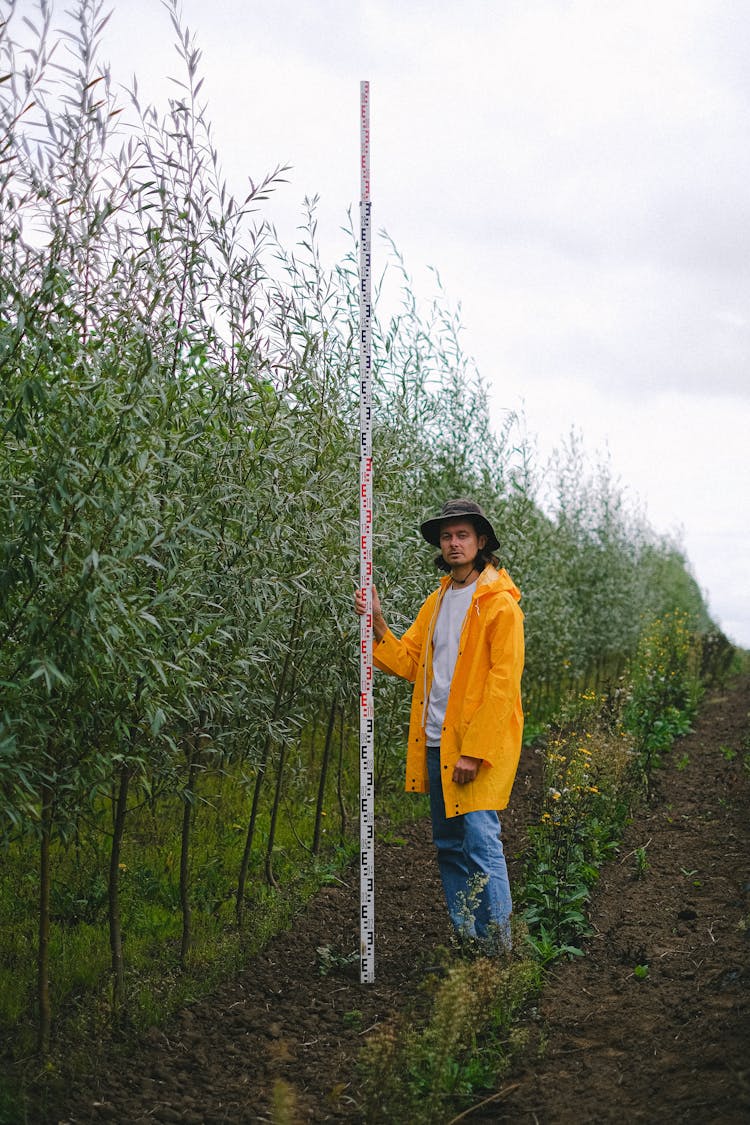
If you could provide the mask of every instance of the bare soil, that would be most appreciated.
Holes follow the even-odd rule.
[[[586,957],[555,967],[529,1020],[529,1048],[500,1091],[477,1094],[477,1105],[463,1120],[561,1125],[609,1122],[671,1122],[728,1125],[750,1122],[750,970],[750,776],[742,761],[750,746],[750,678],[744,677],[730,689],[706,698],[692,734],[678,741],[657,780],[652,798],[634,817],[617,859],[604,870],[593,904],[594,935],[586,942]],[[71,1079],[53,1112],[38,1117],[48,1125],[98,1122],[218,1125],[272,1121],[274,1085],[281,1078],[293,1092],[294,1122],[362,1122],[356,1060],[368,1031],[405,1010],[419,1014],[429,1002],[422,983],[451,939],[426,821],[395,828],[376,849],[376,983],[361,986],[355,954],[359,936],[358,870],[319,893],[293,926],[211,997],[183,1010],[165,1029],[151,1029],[126,1060]],[[533,818],[538,786],[534,752],[527,752],[502,826],[513,879],[526,825]],[[645,848],[646,867],[639,872],[636,849]]]

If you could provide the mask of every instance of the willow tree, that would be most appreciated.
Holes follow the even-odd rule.
[[[240,792],[242,841],[222,870],[221,902],[234,898],[240,918],[252,891],[281,878],[277,846],[290,805],[308,818],[289,832],[302,849],[321,851],[323,806],[333,797],[332,753],[338,739],[336,796],[345,823],[344,788],[356,762],[356,741],[346,738],[357,700],[357,623],[350,604],[357,566],[358,302],[356,231],[343,260],[325,268],[318,245],[314,202],[307,205],[299,246],[284,248],[255,212],[284,170],[276,169],[236,199],[223,180],[201,92],[200,53],[172,1],[167,5],[183,66],[176,93],[163,109],[118,99],[99,52],[106,22],[100,0],[79,0],[64,69],[50,66],[56,35],[45,2],[21,58],[19,8],[4,0],[0,101],[4,139],[0,167],[0,680],[0,843],[35,852],[37,875],[39,1045],[50,1037],[50,891],[66,849],[86,825],[108,883],[108,933],[116,1001],[127,999],[127,920],[120,910],[122,857],[140,845],[131,825],[145,800],[179,856],[180,960],[187,967],[199,921],[194,829],[220,783]],[[607,473],[584,473],[576,450],[541,472],[517,418],[492,416],[486,387],[463,346],[460,316],[436,281],[434,297],[420,302],[396,249],[385,239],[386,279],[376,294],[373,328],[376,581],[399,631],[435,582],[431,548],[420,539],[418,524],[448,496],[469,493],[482,503],[500,532],[503,559],[525,594],[528,696],[559,693],[562,668],[571,683],[633,648],[644,613],[689,603],[695,629],[705,624],[705,606],[680,554],[632,515]],[[409,694],[394,680],[378,679],[377,770],[379,782],[399,770]],[[385,312],[388,285],[401,291]]]

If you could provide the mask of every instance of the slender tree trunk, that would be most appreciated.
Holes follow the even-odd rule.
[[[180,868],[180,897],[182,920],[182,929],[180,955],[180,966],[185,969],[192,940],[192,913],[190,899],[190,850],[194,800],[196,788],[198,761],[195,746],[191,745],[188,755],[188,780],[184,795],[181,841]]]
[[[317,709],[313,719],[310,740],[309,763],[311,769],[314,767],[316,755],[316,746],[319,721],[319,715]]]
[[[256,776],[253,794],[253,798],[243,854],[239,870],[235,909],[237,925],[241,927],[244,915],[244,899],[246,882],[256,825],[261,790],[267,767],[271,744],[271,737],[267,736]]]
[[[124,764],[120,770],[119,787],[115,807],[112,842],[110,856],[108,894],[109,934],[113,988],[113,1001],[116,1009],[124,998],[124,963],[123,956],[119,890],[120,882],[120,865],[122,842],[124,833],[130,777],[130,768]]]
[[[277,769],[276,783],[270,820],[268,837],[266,845],[265,864],[265,878],[268,885],[277,888],[278,884],[273,871],[273,850],[279,810],[282,784],[287,752],[288,743],[286,739],[282,744]]]
[[[347,829],[348,820],[343,793],[343,769],[345,738],[345,710],[342,705],[339,709],[339,745],[337,779],[337,795],[340,814],[340,840],[342,844],[345,842]]]
[[[235,907],[237,925],[241,927],[243,922],[245,890],[255,831],[261,791],[265,777],[272,740],[269,734],[265,742],[255,781],[251,811],[241,863],[239,868]],[[272,720],[276,721],[280,713],[285,694],[286,682],[296,648],[298,632],[301,621],[301,599],[298,595],[295,607],[290,642],[286,654],[274,701]]]
[[[49,989],[50,896],[50,850],[53,816],[53,792],[51,786],[44,785],[41,792],[41,831],[39,897],[39,930],[37,970],[37,989],[39,1012],[37,1043],[39,1054],[43,1057],[47,1055],[49,1048],[51,1024],[51,1007]]]
[[[282,786],[288,747],[288,738],[282,743],[277,770],[277,776],[273,803],[271,813],[265,860],[265,876],[267,884],[274,887],[278,886],[273,870],[273,850],[282,790]],[[290,685],[288,698],[293,699],[296,688],[296,669],[294,669]]]
[[[330,753],[337,707],[337,699],[335,695],[331,703],[321,764],[316,806],[316,812],[312,848],[312,855],[318,855],[320,846],[321,826],[326,783],[330,757]]]

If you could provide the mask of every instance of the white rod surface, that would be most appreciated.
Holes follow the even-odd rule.
[[[360,856],[361,861],[360,880],[360,983],[373,983],[375,976],[374,830],[374,717],[372,647],[373,631],[372,606],[372,534],[373,510],[371,339],[371,228],[369,82],[361,81],[360,91],[361,188],[360,197],[360,586],[366,602],[366,612],[360,619]]]

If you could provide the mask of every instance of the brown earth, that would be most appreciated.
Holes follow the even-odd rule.
[[[750,679],[744,678],[730,690],[707,697],[692,734],[676,743],[667,769],[658,772],[653,799],[634,818],[616,860],[604,870],[591,910],[595,933],[587,942],[585,958],[555,967],[529,1020],[530,1048],[499,1092],[462,1118],[467,1121],[530,1123],[671,1122],[728,1125],[750,1122],[750,1016],[748,1006],[750,930],[750,776],[742,761],[750,750]],[[211,1125],[272,1121],[273,1085],[281,1078],[294,1090],[295,1122],[367,1121],[358,1106],[356,1057],[369,1031],[406,1008],[417,1013],[428,1003],[422,983],[451,939],[425,821],[401,827],[378,845],[376,863],[376,983],[361,986],[353,956],[358,943],[358,870],[318,894],[290,932],[279,936],[237,977],[207,999],[185,1009],[163,1030],[152,1029],[123,1064],[72,1080],[56,1111],[38,1119],[68,1125],[99,1122]],[[534,814],[536,762],[528,751],[502,825],[513,877],[525,825]],[[646,868],[638,875],[636,848],[645,848]]]

